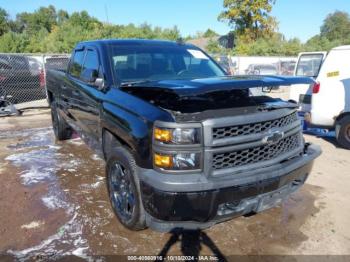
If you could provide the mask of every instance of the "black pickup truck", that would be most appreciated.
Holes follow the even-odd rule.
[[[102,155],[106,161],[107,186],[112,207],[120,222],[127,227],[134,230],[150,227],[157,230],[166,231],[176,228],[189,229],[205,228],[234,217],[259,212],[277,205],[303,184],[310,173],[313,161],[321,152],[319,147],[304,142],[296,104],[273,98],[265,94],[274,86],[313,83],[312,79],[301,77],[256,76],[227,76],[223,69],[203,51],[192,45],[174,42],[147,40],[99,40],[79,43],[73,51],[67,71],[49,70],[47,74],[47,91],[51,108],[54,132],[58,140],[69,139],[74,129],[86,143]]]

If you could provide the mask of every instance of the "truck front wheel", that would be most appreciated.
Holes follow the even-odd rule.
[[[56,139],[60,141],[70,139],[72,135],[72,130],[65,121],[59,114],[57,110],[57,105],[55,101],[54,100],[51,104],[51,116],[53,128]]]
[[[137,174],[136,164],[134,159],[130,152],[125,148],[122,147],[112,148],[108,158],[106,169],[108,192],[112,208],[118,219],[126,228],[133,230],[140,230],[145,228],[145,216],[140,193],[139,180]]]
[[[336,138],[338,143],[343,147],[347,149],[350,149],[350,116],[345,116],[337,122],[336,127]]]

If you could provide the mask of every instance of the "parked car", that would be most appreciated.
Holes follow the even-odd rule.
[[[13,103],[19,103],[32,101],[46,98],[44,72],[40,66],[37,61],[31,60],[30,61],[28,57],[20,55],[10,55],[0,54],[0,97],[7,95],[7,100]]]
[[[296,104],[265,96],[251,96],[249,88],[314,82],[310,78],[296,77],[228,76],[215,62],[200,49],[192,45],[165,41],[145,40],[99,40],[79,43],[73,51],[67,71],[47,70],[47,87],[55,136],[59,140],[70,139],[74,129],[79,135],[106,160],[106,173],[109,196],[113,210],[123,225],[134,230],[150,227],[157,230],[166,231],[176,228],[189,229],[205,228],[235,217],[262,211],[275,206],[301,186],[310,173],[313,161],[321,152],[319,147],[304,142]]]
[[[268,64],[250,64],[246,70],[246,74],[249,75],[277,75],[278,73],[277,69],[274,65]]]
[[[349,62],[350,56],[350,46],[341,46],[332,49],[329,53],[323,52],[303,53],[299,55],[298,63],[296,68],[295,75],[310,76],[317,81],[311,85],[300,85],[291,89],[290,99],[299,103],[301,112],[305,115],[305,120],[312,126],[336,131],[336,138],[339,144],[345,148],[350,149],[350,66]]]

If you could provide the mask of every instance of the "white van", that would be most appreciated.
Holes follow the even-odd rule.
[[[300,76],[309,76],[314,78],[317,83],[311,86],[307,85],[296,85],[291,87],[290,96],[290,100],[300,103],[300,110],[304,113],[305,121],[311,124],[311,126],[336,130],[336,137],[339,144],[344,147],[350,149],[350,46],[341,46],[331,50],[327,56],[326,52],[300,53],[295,70],[295,75]]]

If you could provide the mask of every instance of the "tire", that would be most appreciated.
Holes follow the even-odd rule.
[[[51,116],[53,128],[56,139],[60,141],[70,139],[72,135],[72,130],[62,117],[59,114],[57,110],[57,105],[55,101],[54,100],[51,104]]]
[[[118,147],[111,149],[107,162],[106,171],[108,193],[112,208],[119,221],[128,229],[136,231],[146,228],[145,218],[145,214],[141,198],[140,189],[140,185],[137,173],[136,164],[134,159],[130,152],[125,147]]]
[[[346,116],[342,118],[336,123],[336,137],[337,141],[342,147],[346,149],[350,149],[350,116]]]

